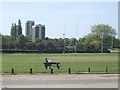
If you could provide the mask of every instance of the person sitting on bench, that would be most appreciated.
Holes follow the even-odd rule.
[[[48,59],[46,57],[45,59],[45,63],[48,63]]]
[[[51,66],[56,66],[59,70],[60,64],[59,62],[51,62],[51,60],[48,60],[46,57],[44,63],[46,69],[49,67],[50,70]]]
[[[48,60],[46,57],[45,59],[45,63],[50,63],[51,61],[52,60]]]

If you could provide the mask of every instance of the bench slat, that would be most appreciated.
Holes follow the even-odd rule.
[[[43,62],[45,66],[46,70],[48,66],[50,69],[51,66],[56,67],[59,69],[60,65],[61,66],[59,62]]]

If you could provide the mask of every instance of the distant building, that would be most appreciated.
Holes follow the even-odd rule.
[[[43,39],[45,39],[45,25],[37,24],[39,25],[34,26],[35,24],[35,22],[30,20],[28,22],[27,20],[25,27],[26,25],[26,35],[30,35],[32,40],[33,41],[34,41],[38,38]]]
[[[45,25],[38,24],[38,26],[37,24],[34,28],[33,26],[32,33],[32,41],[35,41],[35,39],[40,38],[41,39],[45,39]]]
[[[25,26],[26,34],[26,35],[30,35],[32,38],[32,26],[35,24],[34,21],[28,20],[30,21],[27,21]]]

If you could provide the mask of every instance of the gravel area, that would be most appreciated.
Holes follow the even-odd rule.
[[[2,87],[5,88],[29,88],[27,87],[32,88],[117,88],[118,86],[118,74],[41,74],[33,75],[27,74],[29,75],[0,75],[2,76],[2,80],[1,78],[0,81],[2,81]]]

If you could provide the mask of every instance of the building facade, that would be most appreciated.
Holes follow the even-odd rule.
[[[38,26],[37,24],[34,28],[33,26],[32,33],[32,41],[36,41],[34,40],[38,38],[41,39],[45,39],[45,25],[38,24]]]
[[[45,25],[43,25],[39,24],[35,26],[34,27],[35,23],[34,21],[29,21],[31,20],[27,21],[25,27],[26,25],[26,35],[30,35],[32,40],[33,41],[34,41],[38,38],[41,39],[45,39]]]
[[[26,25],[25,29],[26,31],[26,35],[30,35],[32,38],[32,26],[35,24],[34,21],[29,20],[28,22],[27,20],[25,27]]]

